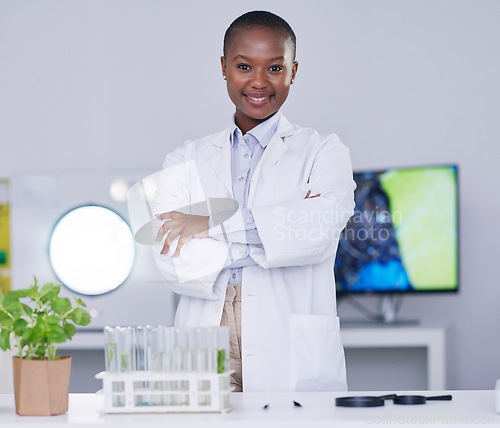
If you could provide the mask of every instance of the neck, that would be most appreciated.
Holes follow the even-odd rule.
[[[241,115],[237,109],[235,116],[235,122],[237,126],[241,131],[243,135],[260,124],[264,122],[277,113],[276,112],[269,116],[265,118],[261,119],[256,119]]]

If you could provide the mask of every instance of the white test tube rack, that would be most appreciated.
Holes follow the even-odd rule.
[[[224,413],[231,410],[229,397],[232,389],[230,385],[230,376],[233,370],[222,373],[201,372],[193,373],[168,373],[141,371],[122,373],[99,372],[95,377],[103,380],[103,389],[98,392],[104,394],[104,413],[166,413],[197,412]],[[182,389],[161,388],[162,385],[174,385],[183,385]]]

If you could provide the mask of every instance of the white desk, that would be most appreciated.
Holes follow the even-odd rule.
[[[414,326],[399,326],[361,327],[346,327],[341,329],[343,344],[346,349],[351,348],[417,348],[422,347],[427,349],[427,389],[432,390],[443,390],[446,388],[445,383],[445,333],[444,328],[430,327],[416,325]]]
[[[345,408],[335,407],[335,397],[346,395],[342,393],[232,393],[231,400],[234,410],[225,414],[133,414],[113,415],[99,413],[103,403],[103,396],[92,394],[70,394],[69,412],[64,415],[48,417],[20,417],[15,414],[13,396],[9,394],[0,394],[0,424],[12,427],[50,427],[103,425],[110,427],[179,427],[214,428],[229,427],[233,428],[324,427],[383,426],[405,425],[410,426],[491,426],[500,425],[500,415],[495,413],[494,400],[494,391],[440,391],[439,394],[449,393],[453,394],[453,400],[448,402],[429,402],[424,405],[407,406],[395,405],[391,402],[386,402],[385,406],[374,408]],[[381,395],[381,393],[364,392],[352,395]],[[298,401],[303,407],[294,407],[292,400]],[[269,409],[263,410],[264,404],[269,404]],[[433,395],[424,391],[423,395]]]

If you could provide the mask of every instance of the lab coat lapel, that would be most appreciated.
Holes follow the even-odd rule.
[[[207,160],[210,166],[217,177],[222,183],[226,191],[225,197],[233,198],[231,170],[231,153],[230,130],[229,126],[221,135],[218,139],[213,142],[213,155]]]
[[[276,132],[269,142],[263,154],[261,159],[254,172],[251,182],[248,202],[248,206],[251,207],[253,203],[253,199],[255,195],[255,191],[257,183],[266,172],[275,165],[288,149],[288,146],[284,139],[295,132],[293,125],[282,115],[279,122],[278,127]]]

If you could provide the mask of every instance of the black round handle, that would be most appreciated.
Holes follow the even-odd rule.
[[[443,401],[448,401],[452,400],[452,395],[443,395],[439,396],[436,396],[426,397],[426,400]]]

